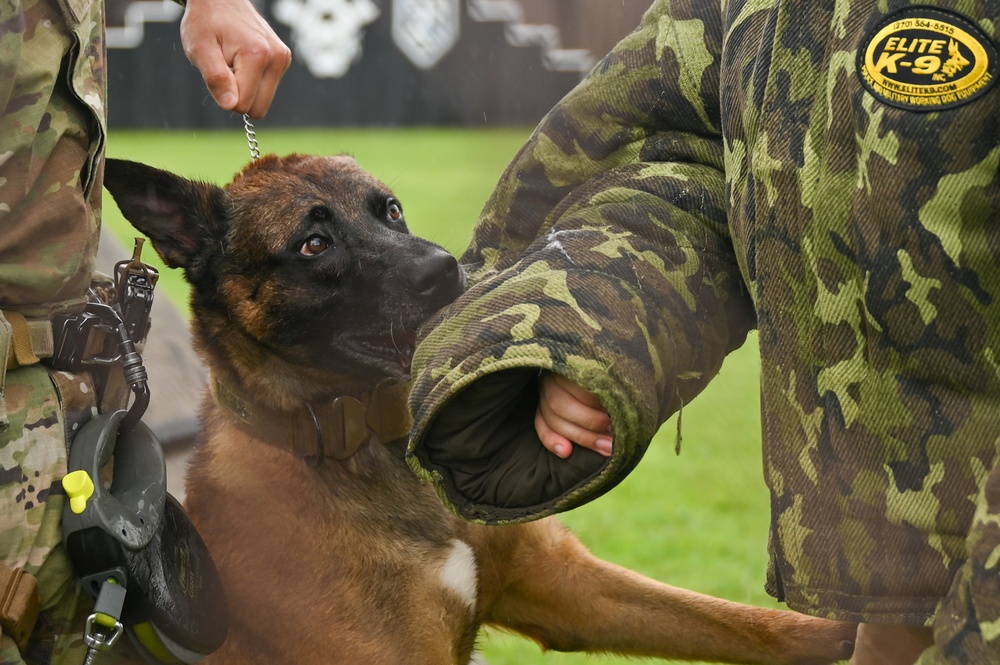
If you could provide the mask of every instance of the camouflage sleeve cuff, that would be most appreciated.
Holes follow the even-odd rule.
[[[409,462],[417,473],[432,483],[446,504],[464,518],[485,524],[531,520],[578,506],[608,491],[634,469],[660,424],[703,387],[717,371],[726,353],[741,344],[753,320],[741,291],[726,233],[722,178],[710,168],[695,165],[635,164],[597,178],[566,200],[555,223],[507,269],[481,278],[459,300],[436,317],[416,351],[410,404],[415,420],[408,451]],[[610,459],[578,446],[566,461],[546,451],[537,437],[533,422],[538,400],[537,381],[541,369],[561,374],[597,395],[612,418],[616,446]]]
[[[411,434],[410,462],[420,475],[430,479],[447,505],[468,520],[484,523],[520,522],[573,508],[605,492],[623,479],[639,460],[658,425],[656,405],[649,403],[655,377],[648,363],[621,361],[616,345],[601,345],[600,324],[586,313],[599,300],[614,302],[622,297],[616,279],[592,273],[568,274],[560,264],[542,260],[510,283],[501,278],[485,285],[474,304],[454,310],[454,317],[421,347],[418,362],[438,368],[422,374],[410,399],[416,422]],[[565,461],[544,449],[532,424],[538,401],[538,376],[543,369],[564,375],[597,395],[613,418],[616,444],[610,459],[578,446]],[[594,293],[594,302],[578,303],[573,293]],[[493,315],[477,317],[480,306],[496,311]]]

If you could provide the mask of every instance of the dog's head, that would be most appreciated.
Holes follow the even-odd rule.
[[[408,232],[402,206],[387,186],[363,170],[352,157],[291,156],[280,158],[271,155],[251,164],[224,188],[193,181],[134,162],[107,160],[105,183],[126,218],[150,239],[167,266],[182,268],[192,288],[191,302],[196,340],[214,371],[232,372],[237,379],[256,392],[287,391],[297,398],[313,399],[367,390],[381,380],[407,375],[417,329],[433,312],[452,301],[465,287],[464,273],[454,258],[443,249]]]

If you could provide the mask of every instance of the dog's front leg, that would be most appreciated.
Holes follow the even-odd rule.
[[[484,528],[480,534],[486,555],[481,558],[484,620],[521,633],[537,641],[543,648],[564,651],[602,651],[663,658],[777,665],[818,665],[850,658],[855,632],[855,625],[821,620],[801,614],[751,607],[663,584],[594,557],[572,533],[553,518],[526,525]]]

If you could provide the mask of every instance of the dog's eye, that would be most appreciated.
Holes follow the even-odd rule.
[[[403,215],[402,209],[398,202],[394,199],[390,198],[387,202],[387,218],[391,221],[397,221],[401,219]]]
[[[328,240],[320,236],[312,236],[307,239],[299,249],[299,253],[304,256],[309,257],[317,256],[325,251],[329,246]]]

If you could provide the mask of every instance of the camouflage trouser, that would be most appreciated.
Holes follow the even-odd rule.
[[[0,147],[0,307],[40,320],[56,308],[82,304],[93,271],[100,226],[106,97],[103,3],[99,0],[25,0],[0,6]],[[39,364],[8,371],[3,395],[12,423],[0,436],[0,559],[12,567],[22,567],[37,577],[44,608],[28,647],[21,654],[6,634],[0,642],[0,663],[81,663],[84,657],[83,622],[93,603],[83,596],[61,545],[60,519],[65,498],[59,483],[66,471],[67,439],[93,415],[94,388],[89,378],[50,372]]]
[[[988,476],[978,498],[977,508],[967,543],[968,558],[955,577],[951,590],[939,607],[934,623],[935,646],[924,653],[918,663],[922,665],[954,664],[975,665],[1000,662],[1000,465],[996,465]]]
[[[46,663],[78,665],[84,661],[86,649],[82,639],[86,617],[92,611],[93,600],[83,592],[61,543],[61,516],[66,498],[61,486],[67,463],[67,439],[96,413],[93,385],[89,376],[50,371],[40,364],[7,371],[4,393],[10,418],[10,427],[0,434],[0,560],[12,567],[23,567],[37,578],[42,602],[42,611],[29,644],[22,654],[6,633],[0,642],[0,665],[32,665]],[[111,665],[117,662],[139,662],[126,639],[122,639],[110,655],[101,656],[100,665]]]
[[[65,432],[77,429],[90,417],[94,391],[87,378],[64,373],[52,374],[40,364],[7,372],[5,392],[11,426],[0,437],[0,512],[0,556],[10,567],[23,567],[38,579],[43,605],[43,611],[31,641],[23,656],[8,636],[4,634],[0,656],[3,663],[49,662],[51,658],[70,649],[69,627],[80,603],[80,589],[61,544],[60,521],[65,498],[59,482],[66,472],[67,452]],[[82,629],[75,639],[82,646]],[[65,662],[82,662],[82,654],[79,659]]]

